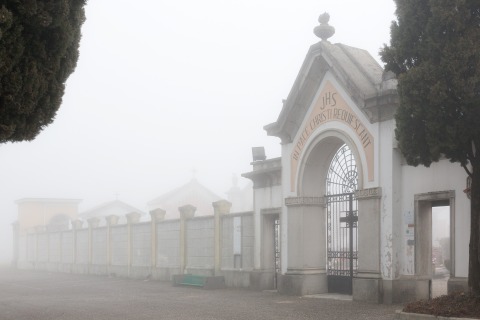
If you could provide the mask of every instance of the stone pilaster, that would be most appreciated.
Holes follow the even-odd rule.
[[[141,214],[137,212],[131,212],[125,215],[128,224],[135,224],[140,222]]]
[[[106,217],[105,216],[107,226],[113,226],[118,224],[119,218],[117,215],[110,215]]]
[[[162,209],[158,208],[153,210],[149,211],[151,218],[151,267],[152,269],[156,267],[157,257],[157,241],[158,243],[157,234],[157,223],[164,220],[165,218],[166,211]]]
[[[222,246],[221,248],[222,240],[222,221],[221,216],[229,213],[232,205],[233,204],[225,200],[220,200],[212,203],[214,210],[214,233],[215,231],[214,238],[214,271],[216,276],[220,272],[221,268],[221,258]]]
[[[79,219],[76,219],[71,221],[72,225],[72,228],[75,230],[81,229],[83,226],[83,221]]]
[[[59,264],[62,265],[63,263],[63,236],[64,232],[62,231],[60,231],[59,234]]]
[[[13,244],[13,253],[12,266],[16,268],[18,267],[19,259],[19,225],[18,221],[13,223],[12,222]]]
[[[77,262],[77,231],[82,228],[83,224],[83,221],[79,219],[76,219],[71,221],[73,232],[73,264],[75,265]]]
[[[39,247],[38,236],[40,232],[43,232],[44,228],[43,226],[36,226],[34,227],[33,228],[33,232],[35,236],[34,238],[35,240],[35,250],[34,261],[35,265],[37,264],[38,260],[39,256],[38,258]]]
[[[87,221],[88,225],[90,229],[98,228],[100,223],[100,219],[96,217],[92,217],[94,218],[89,218]]]
[[[380,265],[381,261],[380,249],[381,207],[381,202],[382,190],[379,186],[378,188],[363,189],[355,192],[355,197],[358,203],[358,271],[353,280],[353,296],[354,300],[358,300],[377,303],[382,302],[383,298],[382,294],[383,288]]]
[[[140,220],[141,214],[137,212],[133,212],[126,214],[127,226],[127,258],[128,274],[130,277],[133,261],[133,224],[137,224]]]
[[[197,207],[190,205],[186,205],[178,208],[180,213],[180,264],[181,272],[185,272],[186,267],[187,263],[187,243],[186,220],[193,218]]]
[[[93,230],[94,228],[98,228],[100,222],[99,218],[94,217],[87,219],[88,227],[88,260],[89,268],[92,264],[93,254]]]
[[[279,292],[297,295],[324,293],[328,291],[328,287],[326,271],[326,235],[327,230],[326,225],[326,218],[325,197],[291,197],[285,199],[285,203],[287,210],[288,239],[287,244],[288,251],[287,270],[285,274],[280,276],[278,286]]]
[[[119,217],[115,215],[110,215],[106,217],[105,216],[107,228],[107,273],[111,272],[110,271],[112,259],[112,246],[111,227],[118,224]]]

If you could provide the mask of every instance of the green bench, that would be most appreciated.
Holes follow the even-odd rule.
[[[208,276],[189,274],[181,274],[179,275],[173,275],[173,285],[176,286],[184,285],[185,286],[192,286],[201,287],[205,289],[218,289],[225,288],[225,281],[223,276]]]

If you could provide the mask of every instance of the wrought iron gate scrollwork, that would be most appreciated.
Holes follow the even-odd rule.
[[[358,185],[358,175],[357,168],[353,154],[347,145],[343,145],[334,156],[331,163],[327,174],[326,189],[327,193],[326,197],[327,201],[327,270],[328,288],[329,292],[347,293],[352,294],[352,279],[358,268],[358,219],[357,202],[355,198],[354,193]]]

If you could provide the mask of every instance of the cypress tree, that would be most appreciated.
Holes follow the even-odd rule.
[[[468,285],[471,291],[476,294],[480,294],[480,46],[480,0],[395,0],[397,21],[393,22],[391,28],[391,44],[383,48],[380,53],[387,69],[397,74],[400,105],[396,114],[396,136],[401,150],[408,164],[415,166],[420,165],[428,166],[443,157],[462,166],[472,180],[471,189],[471,227],[470,232]]]
[[[0,0],[0,142],[31,140],[35,138],[40,131],[52,122],[61,103],[65,88],[65,83],[69,75],[74,71],[79,55],[79,45],[81,34],[81,27],[85,19],[84,10],[85,0]]]

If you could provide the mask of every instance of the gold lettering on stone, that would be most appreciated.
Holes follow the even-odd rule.
[[[357,115],[349,106],[331,83],[327,82],[318,99],[315,104],[306,124],[300,132],[296,141],[294,141],[294,147],[291,156],[291,191],[295,191],[295,180],[301,155],[309,139],[315,131],[327,122],[335,121],[343,123],[350,127],[356,135],[360,142],[366,158],[367,163],[368,181],[374,181],[374,168],[373,164],[374,156],[374,138],[362,121]]]

